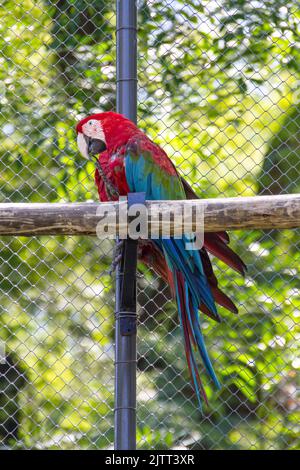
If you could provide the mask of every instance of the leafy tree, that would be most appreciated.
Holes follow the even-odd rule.
[[[296,1],[271,0],[263,2],[247,2],[243,0],[155,2],[139,1],[139,124],[163,146],[200,195],[207,197],[256,194],[258,186],[269,187],[266,170],[285,144],[285,165],[293,166],[296,149],[297,118],[290,109],[299,73],[299,13]],[[208,345],[225,386],[218,395],[207,382],[211,406],[201,415],[194,400],[186,369],[175,307],[170,301],[167,287],[145,270],[140,283],[141,321],[139,339],[139,401],[138,432],[139,446],[145,448],[181,445],[197,448],[297,448],[297,400],[294,393],[298,363],[295,358],[299,294],[299,254],[292,231],[282,231],[279,240],[256,231],[232,236],[232,243],[249,264],[249,276],[245,282],[219,262],[218,267],[220,282],[240,304],[239,318],[222,312],[225,321],[220,325],[204,321],[203,326]],[[113,361],[112,357],[113,295],[112,283],[105,271],[110,260],[111,244],[107,241],[78,237],[3,238],[0,242],[1,263],[0,276],[0,332],[10,354],[14,351],[13,368],[19,374],[0,377],[0,392],[22,376],[13,399],[0,415],[0,429],[6,445],[24,448],[105,448],[113,441]],[[115,14],[113,1],[46,0],[15,2],[5,0],[0,13],[0,96],[0,189],[1,201],[34,202],[74,201],[96,199],[92,163],[85,164],[77,154],[74,131],[75,121],[84,114],[100,109],[105,110],[115,107]],[[282,177],[288,191],[297,187],[296,175],[280,162]],[[18,411],[18,427],[9,435],[5,413],[11,405]],[[282,115],[291,111],[290,119],[282,127]]]
[[[277,194],[299,192],[300,188],[300,151],[299,147],[300,137],[300,104],[293,106],[285,118],[279,131],[274,136],[269,145],[269,148],[265,156],[261,174],[259,180],[259,190],[261,194]]]

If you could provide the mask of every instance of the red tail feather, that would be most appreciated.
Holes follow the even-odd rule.
[[[237,314],[238,313],[238,309],[228,296],[224,293],[217,287],[212,287],[212,291],[215,301],[220,305],[227,309],[233,313]]]
[[[226,244],[222,242],[218,236],[213,233],[206,233],[204,239],[204,247],[213,255],[217,257],[235,270],[244,276],[246,270],[246,266],[239,256],[230,248]]]

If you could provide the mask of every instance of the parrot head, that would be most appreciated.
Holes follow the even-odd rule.
[[[78,148],[83,157],[89,159],[89,157],[97,155],[107,150],[111,152],[115,148],[127,142],[130,137],[138,130],[135,124],[120,114],[112,112],[105,112],[103,113],[93,114],[81,120],[76,127]]]

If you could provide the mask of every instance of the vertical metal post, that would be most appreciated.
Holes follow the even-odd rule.
[[[121,263],[116,272],[116,312],[115,335],[115,419],[114,424],[115,428],[115,450],[134,450],[136,446],[136,364],[137,360],[136,353],[136,274],[137,252],[137,241],[127,239],[124,244]],[[137,117],[137,9],[136,0],[117,0],[116,4],[117,8],[117,111],[136,123]]]

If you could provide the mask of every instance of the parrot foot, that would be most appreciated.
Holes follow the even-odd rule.
[[[109,272],[110,276],[114,273],[116,269],[122,258],[122,253],[124,244],[124,240],[118,240],[115,245],[114,248],[113,253],[113,257],[111,265]]]
[[[116,270],[116,269],[122,258],[122,254],[124,243],[125,240],[120,240],[118,241],[117,241],[114,247],[113,253],[113,257],[111,265],[109,270],[108,273],[111,277]],[[136,275],[136,276],[138,279],[143,277],[143,275],[142,274],[137,272]]]

